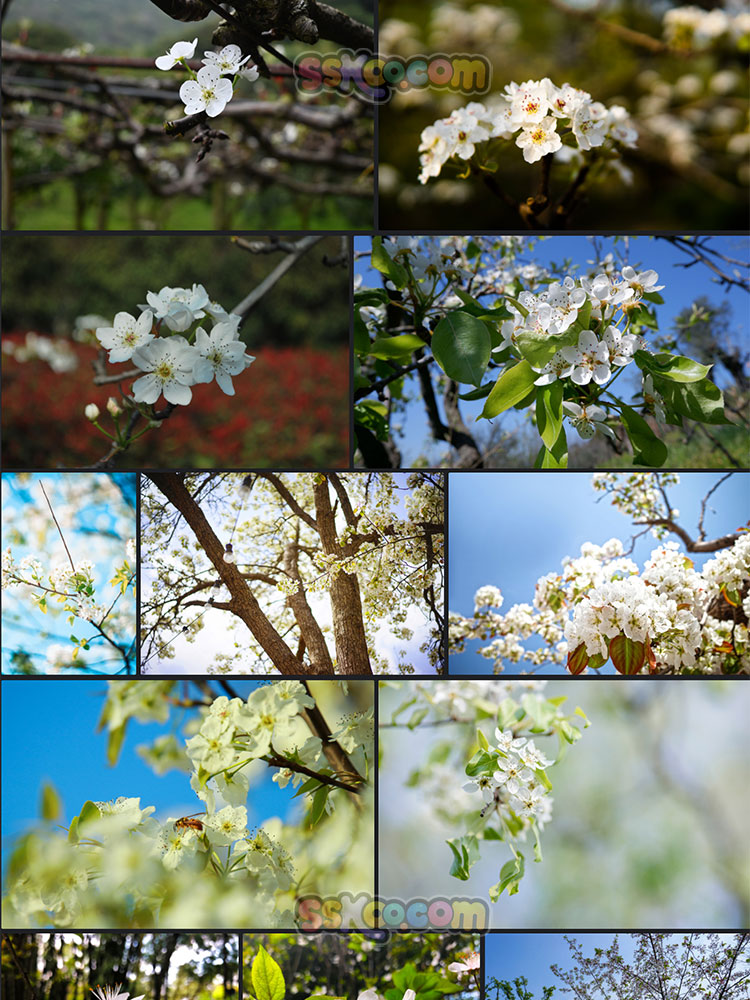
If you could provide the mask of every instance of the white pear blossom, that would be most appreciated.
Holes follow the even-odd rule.
[[[113,327],[102,327],[95,329],[96,336],[102,346],[110,352],[108,359],[111,364],[129,360],[137,349],[146,345],[155,338],[152,332],[153,320],[153,313],[147,309],[137,319],[127,312],[119,312],[115,315]]]
[[[571,401],[564,401],[563,410],[566,415],[570,417],[573,426],[581,438],[590,439],[598,432],[603,434],[614,439],[614,431],[605,423],[606,413],[602,408],[594,404],[580,405]]]
[[[231,377],[239,374],[254,361],[255,357],[245,354],[245,344],[238,339],[236,326],[231,323],[218,323],[208,335],[200,326],[196,332],[195,349],[197,354],[193,369],[193,378],[196,383],[207,383],[215,379],[222,391],[228,395],[234,395],[234,389]]]
[[[181,336],[176,335],[166,338],[158,338],[144,347],[137,350],[133,356],[134,363],[142,370],[148,373],[135,381],[133,385],[133,398],[138,402],[154,404],[162,393],[169,403],[184,405],[190,403],[192,396],[190,385],[194,383],[193,370],[195,359],[195,349]]]
[[[577,346],[566,346],[561,349],[562,357],[574,367],[570,376],[571,380],[579,385],[585,385],[592,381],[602,384],[608,381],[611,376],[610,363],[610,357],[607,345],[599,341],[595,333],[590,330],[583,330],[579,335]]]
[[[148,304],[140,307],[145,310],[150,308],[155,318],[162,321],[170,330],[181,333],[189,329],[195,321],[204,317],[206,308],[211,303],[203,285],[194,284],[191,289],[165,286],[158,292],[148,292],[146,297]]]
[[[155,66],[161,70],[169,70],[183,60],[193,59],[198,40],[196,36],[192,42],[182,41],[176,42],[165,55],[159,56],[155,61]]]
[[[613,154],[619,152],[619,147],[636,145],[637,132],[626,109],[616,104],[608,108],[592,99],[591,95],[566,83],[556,86],[548,77],[538,81],[529,80],[521,84],[513,82],[506,86],[504,92],[489,103],[473,102],[452,112],[449,117],[437,120],[422,131],[419,147],[421,169],[419,179],[422,184],[440,175],[443,165],[453,157],[466,161],[473,156],[478,144],[495,139],[510,140],[517,132],[516,145],[522,149],[526,162],[533,163],[557,151],[562,162],[606,143]],[[570,130],[577,146],[562,146],[562,130]],[[613,168],[620,163],[614,155],[610,160]]]
[[[561,136],[557,133],[557,119],[551,116],[547,116],[536,123],[523,129],[516,140],[516,145],[523,150],[524,159],[529,163],[533,163],[560,148],[562,144]]]
[[[208,117],[215,117],[221,113],[233,95],[233,89],[231,81],[222,76],[218,68],[213,66],[204,65],[198,72],[195,80],[187,80],[181,85],[179,93],[181,99],[185,106],[185,114],[192,115],[204,111]]]
[[[233,75],[250,59],[249,55],[243,57],[242,52],[239,46],[235,44],[230,44],[223,47],[218,53],[211,51],[205,51],[203,61],[205,65],[213,67],[219,71],[220,75]]]

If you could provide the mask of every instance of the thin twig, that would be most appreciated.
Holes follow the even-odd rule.
[[[43,484],[40,480],[39,485],[44,495],[52,517],[58,531],[72,568],[74,574],[77,572],[70,552],[59,524],[54,513],[53,509]]]

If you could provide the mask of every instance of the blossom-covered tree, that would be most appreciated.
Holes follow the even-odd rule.
[[[143,481],[143,556],[147,582],[142,603],[142,669],[153,672],[172,659],[195,661],[196,654],[176,639],[199,644],[201,668],[224,673],[265,673],[270,668],[281,673],[368,675],[381,672],[432,672],[442,667],[443,587],[443,481],[440,474],[263,473],[191,474],[152,473]],[[214,628],[222,631],[223,642],[213,648],[210,638]]]
[[[560,571],[552,571],[537,580],[532,603],[516,604],[502,615],[503,593],[493,584],[477,589],[473,615],[450,614],[450,650],[461,653],[469,639],[491,640],[478,651],[499,672],[508,664],[530,664],[532,669],[565,662],[571,674],[603,668],[610,660],[620,674],[732,674],[749,672],[748,617],[750,610],[750,534],[747,525],[715,538],[708,537],[705,522],[709,498],[732,474],[728,473],[713,484],[702,500],[698,525],[692,533],[684,527],[668,490],[681,479],[677,473],[594,473],[592,485],[640,528],[639,536],[650,532],[661,543],[640,571],[623,542],[614,538],[601,545],[585,543],[578,558],[566,558]],[[695,554],[712,555],[698,570],[690,557]]]
[[[609,948],[596,947],[592,956],[585,955],[583,946],[578,940],[566,937],[571,951],[572,969],[553,965],[551,969],[562,982],[561,992],[578,1000],[605,1000],[614,995],[620,1000],[746,1000],[750,991],[750,935],[742,932],[734,935],[649,933],[632,935],[635,942],[633,957],[627,961],[621,953],[617,934]]]

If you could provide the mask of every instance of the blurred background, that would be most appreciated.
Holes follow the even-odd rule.
[[[100,633],[92,622],[76,617],[72,622],[56,596],[35,587],[4,585],[2,608],[2,673],[7,674],[135,674],[136,665],[136,558],[135,554],[137,482],[134,474],[79,473],[38,475],[29,473],[2,474],[2,548],[5,553],[9,548],[23,580],[31,579],[32,567],[23,568],[23,559],[36,560],[42,568],[41,585],[50,588],[49,573],[57,567],[68,567],[68,552],[78,570],[84,560],[91,562],[96,604],[108,609]],[[31,598],[45,594],[48,599],[43,611]],[[88,651],[71,641],[71,634],[88,641]],[[126,575],[115,583],[111,582],[127,560]],[[46,493],[60,531],[47,504]]]
[[[750,906],[746,831],[750,817],[748,804],[738,790],[744,783],[750,745],[746,721],[750,707],[750,688],[736,681],[573,680],[548,681],[544,697],[567,696],[566,713],[580,705],[592,724],[562,762],[546,770],[553,785],[554,813],[542,836],[543,862],[534,864],[532,844],[526,844],[526,870],[517,895],[489,904],[492,928],[535,929],[670,927],[739,928],[747,926]],[[430,755],[441,740],[450,740],[476,748],[473,725],[443,725],[436,728],[382,728],[382,724],[405,695],[386,687],[380,697],[380,895],[403,899],[447,897],[484,898],[511,854],[500,841],[480,841],[482,858],[464,883],[448,875],[452,855],[444,840],[465,832],[438,816],[443,809],[469,810],[476,801],[460,788],[467,781],[462,768],[441,769]],[[411,775],[424,768],[435,770],[434,797],[415,785]],[[535,741],[544,754],[554,758],[556,747],[545,737]],[[495,724],[489,719],[482,727],[491,740]]]
[[[2,263],[3,298],[3,382],[2,420],[5,467],[18,468],[92,465],[106,450],[106,439],[82,416],[85,405],[93,401],[104,412],[108,396],[120,396],[116,384],[94,386],[91,365],[100,353],[97,340],[78,316],[94,317],[94,326],[109,326],[119,310],[135,315],[148,290],[157,291],[164,285],[190,287],[195,281],[204,285],[210,297],[230,311],[279,265],[284,253],[248,253],[226,236],[82,236],[7,234]],[[248,350],[258,360],[235,381],[236,396],[226,396],[215,383],[195,386],[191,405],[177,408],[164,426],[146,434],[118,459],[126,467],[212,466],[340,467],[348,465],[349,306],[350,268],[339,237],[320,240],[253,308],[240,332]],[[129,393],[132,382],[125,380],[122,388]]]
[[[186,25],[168,16],[149,0],[7,0],[2,10],[4,108],[3,227],[29,230],[278,229],[368,229],[372,221],[372,109],[329,93],[299,101],[289,68],[267,52],[272,75],[253,82],[239,81],[234,98],[214,123],[231,138],[217,143],[199,164],[192,134],[172,138],[164,135],[163,124],[185,114],[177,92],[188,75],[180,68],[160,73],[153,61],[177,41],[198,38],[193,69],[198,69],[203,52],[214,47],[211,36],[221,19],[216,14]],[[372,4],[367,0],[343,0],[335,6],[355,19],[372,25]],[[298,41],[273,45],[289,60],[312,47]],[[321,55],[337,46],[323,40],[311,49]],[[33,53],[57,57],[41,63]]]
[[[356,933],[333,933],[329,930],[325,933],[243,934],[243,982],[246,995],[252,994],[251,964],[261,946],[280,964],[285,981],[287,997],[333,996],[342,1000],[355,1000],[364,989],[373,989],[386,1000],[391,1000],[391,991],[400,997],[407,988],[414,988],[417,1000],[437,1000],[448,995],[459,1000],[478,1000],[479,990],[468,975],[460,976],[448,971],[448,964],[461,961],[470,953],[479,950],[479,935],[463,933]]]
[[[517,214],[475,181],[456,181],[458,170],[445,166],[439,178],[420,185],[418,148],[421,130],[458,107],[502,93],[508,83],[548,77],[559,86],[565,82],[587,91],[604,105],[621,104],[632,114],[640,135],[636,148],[625,151],[624,166],[633,179],[629,186],[615,173],[594,187],[571,227],[590,232],[611,228],[709,230],[743,228],[748,185],[747,70],[750,27],[740,3],[699,0],[698,9],[726,8],[726,31],[707,38],[701,29],[676,35],[665,28],[664,13],[681,4],[660,0],[558,0],[485,2],[450,0],[424,5],[415,0],[380,0],[380,53],[407,57],[414,54],[455,53],[484,55],[493,67],[489,94],[455,96],[446,91],[422,90],[396,94],[379,112],[379,223],[382,228],[409,232],[524,228]],[[500,154],[498,180],[516,200],[537,193],[541,166],[527,164],[513,141]],[[552,167],[552,192],[565,190],[566,168]]]
[[[15,933],[2,937],[2,986],[6,1000],[90,1000],[90,989],[99,985],[112,988],[119,983],[126,996],[144,994],[150,1000],[229,1000],[237,996],[238,936],[223,934],[130,934],[47,934]]]

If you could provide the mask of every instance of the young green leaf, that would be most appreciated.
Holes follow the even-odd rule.
[[[253,988],[256,1000],[284,1000],[285,990],[285,984],[282,972],[278,964],[261,945],[253,962],[251,975]]]
[[[621,407],[621,412],[623,423],[634,450],[633,463],[654,467],[663,465],[668,455],[668,449],[662,440],[658,438],[645,419],[634,410],[623,403]]]
[[[484,323],[467,312],[459,310],[445,315],[437,325],[432,336],[431,345],[435,360],[449,377],[460,383],[479,385],[489,362],[491,347],[490,335]]]
[[[512,407],[523,399],[530,392],[538,375],[531,367],[526,360],[519,362],[511,368],[505,371],[496,382],[486,401],[481,417],[489,419]]]

